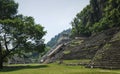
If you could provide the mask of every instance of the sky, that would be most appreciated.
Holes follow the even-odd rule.
[[[14,0],[19,4],[18,13],[19,14],[23,14],[25,16],[30,16],[34,17],[35,21],[37,24],[41,24],[45,29],[45,31],[47,31],[46,35],[44,36],[45,42],[46,43],[53,37],[64,30],[69,29],[67,28],[71,28],[71,24],[70,24],[72,20],[73,20],[77,13],[81,11],[85,6],[89,4],[89,0]]]

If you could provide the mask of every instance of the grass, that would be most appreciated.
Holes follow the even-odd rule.
[[[84,40],[72,40],[70,44],[71,47],[74,47],[81,44],[83,41]]]
[[[41,64],[23,64],[25,65],[21,64],[17,64],[19,65],[10,65],[2,70],[0,70],[0,74],[120,74],[120,70],[110,70],[98,69],[94,69],[86,68],[82,66],[69,66],[54,64],[45,64],[47,65],[43,64],[39,65]]]
[[[69,50],[67,50],[62,52],[65,54],[70,54],[72,52]]]
[[[67,64],[74,63],[89,63],[91,61],[88,59],[83,59],[79,60],[64,60],[63,62]]]

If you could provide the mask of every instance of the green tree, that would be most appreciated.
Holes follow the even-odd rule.
[[[91,33],[89,28],[93,22],[93,18],[92,20],[93,16],[90,14],[92,14],[90,5],[88,5],[82,10],[84,11],[82,11],[76,15],[76,16],[73,20],[71,24],[72,24],[72,34],[73,38],[75,36],[90,36]]]
[[[120,25],[120,0],[90,0],[90,4],[85,7],[81,12],[77,14],[75,18],[72,22],[72,35],[75,36],[79,36],[83,35],[85,36],[89,36],[94,32],[99,32],[113,27],[117,27],[120,26],[119,23]]]
[[[27,52],[32,51],[37,51],[42,52],[44,51],[45,43],[44,45],[44,40],[41,38],[45,35],[46,31],[44,31],[44,26],[43,28],[40,24],[36,24],[34,21],[34,18],[20,15],[16,15],[17,13],[18,4],[13,1],[15,0],[0,0],[0,13],[3,13],[1,14],[0,15],[0,69],[4,68],[3,67],[3,63],[5,58],[12,53],[17,50],[23,50]],[[4,54],[3,52],[4,50]]]
[[[2,19],[13,18],[14,16],[17,12],[18,4],[13,1],[15,0],[0,0],[0,19]]]

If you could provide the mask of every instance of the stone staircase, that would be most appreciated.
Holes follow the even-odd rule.
[[[120,40],[119,40],[120,37],[117,37],[119,39],[114,39],[116,38],[114,36],[102,49],[97,52],[93,60],[92,61],[91,65],[93,65],[95,67],[107,68],[114,69],[118,69],[116,68],[120,69]],[[119,36],[120,36],[120,34],[118,35]]]

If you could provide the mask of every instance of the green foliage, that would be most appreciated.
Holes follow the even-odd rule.
[[[43,28],[40,24],[36,24],[34,21],[34,18],[30,16],[16,15],[17,13],[18,4],[13,0],[0,0],[0,46],[1,44],[0,53],[0,68],[2,68],[1,66],[4,59],[11,53],[12,53],[17,50],[24,50],[24,52],[30,52],[34,51],[43,52],[45,47],[44,40],[42,38],[46,33],[46,31],[44,31],[44,26]],[[3,54],[2,51],[3,53],[3,48],[5,49]]]
[[[0,0],[0,19],[5,19],[14,17],[14,16],[17,12],[18,4],[13,1],[15,0]]]
[[[42,54],[41,52],[41,56],[45,55],[51,48],[48,46],[47,47],[46,45],[45,50]]]
[[[120,8],[120,0],[90,0],[90,4],[85,7],[80,13],[78,13],[72,23],[72,33],[73,37],[78,36],[90,36],[91,34],[91,33],[95,32],[99,32],[113,27],[120,26],[120,10],[119,12]]]
[[[102,18],[99,22],[95,23],[92,28],[92,32],[99,32],[103,30],[105,30],[111,28],[110,26],[112,25],[107,24],[111,22],[112,21],[110,21],[106,18]]]
[[[16,18],[14,19],[10,20],[12,19],[0,20],[0,21],[2,28],[1,32],[6,34],[3,34],[6,38],[7,39],[13,42],[6,43],[9,44],[7,45],[12,44],[12,46],[16,46],[14,45],[17,44],[19,45],[19,48],[23,47],[23,49],[30,49],[28,50],[33,49],[37,49],[41,47],[41,48],[45,46],[40,44],[43,44],[43,40],[41,40],[42,36],[47,32],[43,31],[43,27],[37,24],[34,24],[34,21],[32,17],[28,17],[18,18],[14,17]],[[3,38],[4,40],[4,37]]]
[[[81,36],[79,35],[84,36],[89,36],[90,35],[90,31],[88,27],[88,25],[90,20],[88,19],[92,17],[87,14],[90,14],[90,9],[91,11],[90,5],[89,5],[87,6],[82,10],[84,11],[82,11],[76,15],[76,16],[72,22],[71,21],[72,27],[72,34],[73,38],[75,36]]]
[[[71,33],[71,29],[66,29],[68,30],[65,30],[54,37],[47,43],[47,47],[48,46],[51,48],[57,44],[59,39],[60,39],[63,34],[67,34],[70,35]]]

